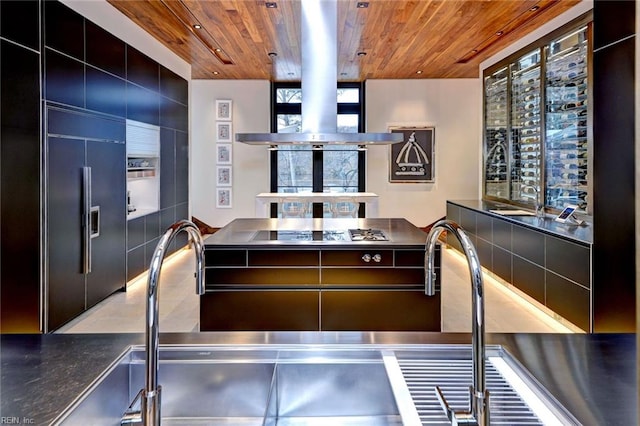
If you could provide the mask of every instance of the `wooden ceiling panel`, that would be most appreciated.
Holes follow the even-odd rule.
[[[369,0],[369,8],[357,8],[358,0],[336,0],[338,4],[338,77],[340,81],[360,81],[368,79],[445,78],[474,78],[478,76],[478,66],[484,60],[580,2],[576,0]],[[275,0],[277,8],[268,8],[263,0],[107,0],[114,6],[183,59],[192,65],[192,79],[268,79],[274,81],[300,81],[300,0]],[[193,28],[195,24],[202,25],[200,30]]]

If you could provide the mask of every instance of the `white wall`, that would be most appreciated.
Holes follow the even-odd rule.
[[[435,183],[389,183],[390,146],[370,147],[367,153],[367,191],[379,194],[379,217],[404,217],[417,226],[425,226],[446,215],[446,199],[478,199],[481,156],[481,79],[438,79],[433,80],[368,80],[366,86],[367,132],[386,132],[389,125],[403,125],[412,126],[427,125],[435,127]]]
[[[193,80],[191,84],[190,119],[191,159],[191,182],[190,187],[191,215],[213,227],[222,227],[235,218],[255,217],[255,196],[261,192],[270,192],[269,152],[266,147],[233,142],[232,153],[232,208],[216,208],[215,197],[216,184],[215,125],[215,99],[229,99],[233,101],[232,108],[233,133],[268,133],[270,129],[270,83],[265,80]]]

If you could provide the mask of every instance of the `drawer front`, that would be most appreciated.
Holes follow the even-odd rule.
[[[216,250],[209,249],[205,249],[205,266],[246,266],[247,262],[247,250],[220,249]]]
[[[546,273],[546,306],[582,329],[588,332],[590,331],[590,299],[588,290],[567,280],[562,277],[548,271]]]
[[[256,268],[207,268],[205,272],[205,281],[207,285],[207,289],[215,287],[242,285],[280,287],[278,286],[298,287],[302,288],[307,287],[318,287],[320,283],[320,272],[318,268]]]
[[[319,251],[315,250],[248,250],[248,262],[249,266],[319,266]]]
[[[299,290],[293,291],[240,291],[217,291],[206,294],[200,297],[200,331],[319,331],[319,292]]]
[[[513,253],[522,257],[538,265],[543,266],[545,261],[545,235],[539,232],[515,225],[512,226],[513,235],[512,239],[513,249]]]
[[[477,237],[482,239],[488,242],[493,242],[492,218],[490,216],[483,214],[477,214],[476,219],[476,233]]]
[[[590,250],[586,247],[557,238],[546,235],[545,245],[546,243],[546,265],[547,269],[572,280],[590,289],[590,277],[591,273],[590,260]]]
[[[477,234],[476,227],[476,217],[477,215],[475,211],[464,208],[460,209],[460,220],[459,224],[468,234],[475,235]]]
[[[545,270],[541,267],[524,259],[514,256],[513,259],[513,285],[542,304],[545,304]]]
[[[375,267],[393,266],[393,250],[382,250],[371,248],[362,250],[321,250],[321,260],[322,266],[351,266]]]
[[[321,314],[323,331],[432,331],[437,332],[441,331],[440,298],[440,292],[431,297],[426,296],[420,291],[398,291],[390,290],[386,291],[348,290],[321,290]]]
[[[365,286],[379,286],[392,285],[390,286],[403,285],[413,287],[424,287],[424,268],[326,268],[322,268],[321,277],[322,286],[358,287]]]

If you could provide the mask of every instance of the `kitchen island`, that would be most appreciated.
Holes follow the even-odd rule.
[[[200,298],[200,331],[441,331],[441,315],[439,283],[440,252],[438,247],[436,254],[437,291],[435,296],[425,296],[424,291],[424,248],[427,234],[404,219],[360,219],[352,218],[330,219],[237,219],[205,239],[206,293]]]

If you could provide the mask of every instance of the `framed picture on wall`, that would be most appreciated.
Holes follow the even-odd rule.
[[[232,188],[216,188],[216,208],[232,208]]]
[[[216,128],[217,142],[232,142],[232,122],[216,122]]]
[[[435,182],[435,150],[434,135],[435,131],[434,127],[391,127],[389,130],[393,133],[402,133],[404,142],[395,143],[390,145],[389,174],[389,181],[392,183],[431,183]]]
[[[216,100],[216,120],[227,121],[232,121],[232,100]]]
[[[232,186],[232,166],[217,166],[217,186]]]
[[[221,143],[216,145],[216,163],[221,165],[232,164],[232,144]]]

